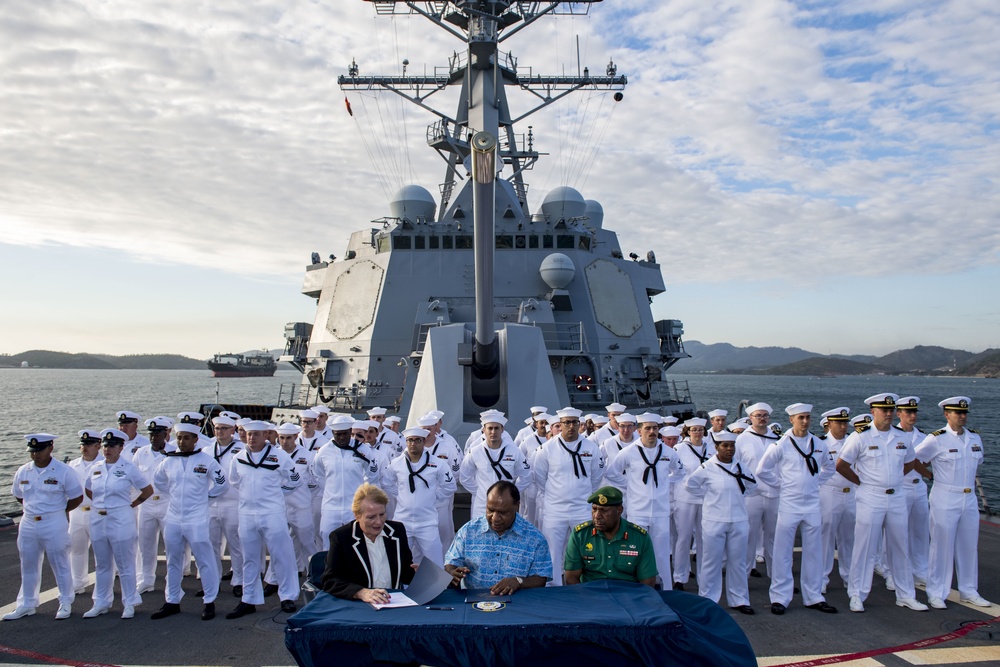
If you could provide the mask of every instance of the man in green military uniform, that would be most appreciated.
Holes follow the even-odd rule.
[[[613,579],[637,582],[653,587],[658,574],[651,539],[643,528],[622,519],[622,492],[614,487],[606,486],[598,489],[587,499],[592,505],[592,520],[578,525],[570,536],[564,559],[564,567],[567,585],[603,579]]]

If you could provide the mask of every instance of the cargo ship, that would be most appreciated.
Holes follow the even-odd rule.
[[[262,351],[257,353],[245,354],[217,354],[207,364],[212,373],[212,377],[268,377],[273,376],[276,370],[276,362],[269,352]]]

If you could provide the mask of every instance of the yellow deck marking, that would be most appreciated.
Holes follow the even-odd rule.
[[[983,662],[991,662],[995,664],[1000,662],[1000,647],[994,646],[986,647],[970,647],[936,648],[919,650],[905,651],[895,654],[900,658],[914,665],[922,665],[959,664]]]
[[[836,656],[842,654],[836,653],[832,654],[784,656],[758,657],[758,667],[770,667],[773,665],[779,665],[819,659]],[[863,658],[858,660],[836,663],[838,667],[883,667],[885,664],[874,658]]]

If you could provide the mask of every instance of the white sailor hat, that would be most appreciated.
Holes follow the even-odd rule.
[[[156,416],[144,422],[149,432],[167,431],[171,428],[173,421],[167,417],[161,416]]]
[[[417,427],[412,427],[403,431],[401,434],[404,438],[425,438],[429,435],[429,431],[423,428]]]
[[[712,436],[716,442],[731,442],[735,443],[736,439],[736,434],[724,430]]]
[[[743,419],[739,419],[729,424],[726,428],[730,431],[735,433],[738,430],[742,432],[743,431],[750,427]]]
[[[709,412],[708,411],[708,415],[709,419],[713,419],[717,417],[728,417],[728,411],[723,409],[716,409]]]
[[[648,423],[663,424],[663,418],[658,414],[649,412],[645,412],[637,416],[636,419],[637,423]]]
[[[101,436],[102,446],[123,446],[128,439],[128,437],[125,433],[118,429],[109,428],[101,431]]]
[[[435,410],[430,411],[426,414],[435,416],[435,418],[439,421],[443,418],[444,414],[444,412],[435,409]]]
[[[264,431],[273,430],[274,425],[268,422],[260,420],[252,420],[245,424],[244,429],[249,432],[258,431]]]
[[[367,415],[371,417],[378,416],[384,416],[386,413],[386,409],[383,407],[373,407],[367,411]]]
[[[420,417],[416,420],[417,424],[422,427],[432,426],[436,424],[440,420],[434,415],[429,413]]]
[[[850,408],[843,406],[826,411],[820,416],[829,421],[848,421],[850,417]]]
[[[508,422],[502,411],[493,410],[481,413],[480,418],[481,424],[485,425],[489,423],[496,423],[503,426]]]
[[[235,412],[226,410],[221,410],[218,416],[222,416],[227,417],[235,422],[241,418],[241,415]]]
[[[592,420],[594,424],[598,426],[602,426],[610,422],[609,418],[605,415],[594,415]]]
[[[559,424],[560,420],[559,416],[555,415],[548,415],[550,416],[546,419],[547,423],[550,427],[555,424]]]
[[[525,425],[530,426],[534,423],[535,419],[534,413],[532,416],[524,419],[523,421]],[[540,414],[544,414],[542,413],[537,413]]]
[[[351,430],[355,421],[351,416],[338,415],[330,420],[328,423],[329,428],[333,431],[340,431]]]
[[[191,411],[178,413],[177,418],[180,423],[193,423],[200,424],[204,423],[205,416],[199,412]]]
[[[612,404],[605,406],[606,411],[610,414],[611,413],[622,413],[626,411],[627,407],[621,403],[613,402]]]
[[[371,428],[377,428],[379,427],[378,423],[370,420],[358,420],[353,423],[352,430],[367,430]]]
[[[900,397],[896,402],[896,406],[897,410],[917,410],[920,402],[920,398],[915,396],[907,396],[905,397]]]
[[[681,429],[677,428],[678,427],[671,425],[662,427],[659,431],[659,434],[664,437],[680,437],[681,433]]]
[[[898,394],[888,393],[880,393],[865,399],[866,405],[873,408],[894,409],[899,398]]]
[[[570,407],[566,407],[556,411],[556,415],[561,419],[566,418],[572,418],[579,419],[582,414],[582,411],[576,408]]]
[[[555,417],[547,412],[543,412],[535,415],[531,418],[533,423],[539,421],[543,421],[547,423]],[[554,419],[558,421],[558,417]]]
[[[200,435],[200,428],[196,424],[186,423],[178,423],[173,425],[173,429],[176,433],[185,432]]]
[[[663,417],[663,423],[669,425],[675,425],[679,422],[679,418],[673,415]]]
[[[305,409],[300,412],[300,419],[318,419],[319,413],[312,409]]]
[[[811,404],[795,403],[786,407],[785,410],[786,414],[790,416],[807,413],[811,413],[813,407]]]
[[[140,415],[134,412],[126,410],[116,412],[116,416],[118,424],[137,422],[141,419]]]
[[[588,421],[593,421],[596,416],[598,416],[593,413],[587,413],[587,414],[582,415],[581,420],[585,422]]]
[[[964,396],[955,396],[943,400],[937,405],[946,411],[950,411],[964,413],[969,411],[969,407],[971,404],[971,398]]]
[[[769,414],[773,412],[772,407],[768,404],[764,402],[760,402],[750,405],[745,408],[745,412],[748,416],[757,411],[764,411]]]
[[[86,445],[99,443],[101,438],[100,431],[96,429],[83,429],[78,432],[81,444]]]
[[[236,421],[236,423],[237,427],[241,428],[245,427],[245,425],[251,421],[254,421],[249,418],[242,418]]]
[[[703,418],[692,418],[685,421],[683,425],[688,428],[695,427],[705,427],[707,423],[707,420]]]
[[[856,416],[850,420],[852,425],[858,426],[856,425],[863,423],[870,423],[873,419],[873,415],[867,413]]]
[[[31,452],[36,451],[40,451],[52,445],[57,436],[44,433],[35,433],[23,436],[27,442],[27,451]]]
[[[530,410],[531,413],[534,414],[547,412],[547,406],[536,405],[531,407]]]
[[[298,435],[301,431],[301,427],[295,424],[287,422],[278,426],[275,430],[280,435]]]
[[[617,417],[618,423],[628,423],[635,424],[636,422],[636,416],[629,413],[623,413]]]
[[[217,427],[220,426],[227,426],[236,427],[236,421],[228,417],[224,416],[220,414],[212,420],[213,425]]]
[[[315,412],[321,414],[330,414],[330,410],[329,407],[323,404],[319,404],[310,408]]]
[[[401,421],[401,418],[397,415],[391,415],[386,417],[385,422],[386,424],[397,423]]]

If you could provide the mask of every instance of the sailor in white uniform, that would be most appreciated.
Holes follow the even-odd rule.
[[[33,615],[40,601],[41,569],[43,553],[48,559],[49,565],[55,577],[59,593],[59,606],[56,616],[57,621],[69,618],[74,597],[73,576],[69,561],[69,538],[67,514],[80,505],[83,498],[83,490],[75,471],[65,464],[51,457],[55,435],[42,433],[25,435],[27,450],[32,460],[18,468],[13,479],[12,494],[23,506],[23,514],[18,529],[17,544],[20,558],[21,584],[17,597],[15,609],[1,618],[6,621]]]
[[[165,603],[150,619],[156,620],[180,613],[180,602],[184,594],[181,586],[185,556],[185,545],[189,546],[199,569],[204,597],[203,620],[209,620],[215,617],[214,602],[218,594],[219,582],[218,560],[213,550],[209,532],[209,499],[219,494],[227,484],[225,473],[212,455],[199,448],[201,431],[199,426],[193,423],[178,423],[173,426],[177,451],[168,452],[157,468],[153,478],[154,488],[165,490],[169,498],[164,531],[164,537],[167,565]]]
[[[904,475],[904,485],[907,502],[908,526],[908,551],[915,584],[926,585],[927,580],[930,537],[928,488],[924,480],[925,475],[928,479],[931,475],[918,458],[914,464],[914,468]],[[917,420],[920,398],[915,396],[902,397],[897,401],[896,414],[898,421],[896,428],[910,435],[911,444],[914,449],[924,440],[925,434],[915,426]]]
[[[836,552],[839,573],[845,586],[849,579],[851,556],[853,550],[856,512],[856,486],[836,471],[835,473],[820,486],[820,505],[822,517],[823,544],[822,548],[824,577],[821,591],[825,594],[833,567]],[[826,445],[832,459],[836,462],[848,431],[850,411],[849,407],[839,407],[822,413],[822,419],[827,422],[828,432],[821,438]]]
[[[273,428],[268,422],[254,421],[245,425],[248,439],[246,446],[233,460],[229,472],[230,482],[239,492],[239,533],[244,552],[243,578],[244,588],[241,601],[234,610],[226,615],[227,619],[239,618],[256,611],[256,605],[263,604],[264,594],[259,574],[263,568],[260,561],[263,546],[270,553],[270,565],[278,582],[278,593],[283,613],[293,613],[296,609],[295,601],[299,596],[296,558],[286,514],[285,496],[293,492],[303,481],[292,460],[284,450],[267,442],[265,433]]]
[[[724,562],[738,564],[726,570],[726,594],[728,606],[744,614],[753,615],[754,611],[750,605],[747,579],[740,564],[745,563],[749,526],[745,498],[756,494],[756,482],[752,473],[742,467],[742,463],[735,459],[735,433],[719,433],[716,437],[717,452],[688,476],[685,485],[687,492],[703,499],[702,524],[702,549],[699,553],[700,568],[698,578],[699,594],[718,603],[722,592],[722,571]]]
[[[140,415],[132,411],[124,410],[116,413],[118,429],[125,433],[127,437],[126,443],[123,448],[122,455],[127,461],[131,461],[134,456],[139,449],[149,444],[149,440],[145,436],[138,433],[138,424],[141,419]]]
[[[85,495],[81,504],[69,514],[70,560],[75,594],[82,594],[88,585],[89,559],[91,543],[90,534],[91,500]],[[85,483],[91,468],[103,460],[100,450],[101,437],[99,429],[83,429],[79,431],[81,456],[69,461],[68,465],[76,472],[81,485]]]
[[[222,558],[224,549],[223,537],[230,553],[230,574],[234,595],[241,595],[243,579],[243,551],[239,533],[239,494],[231,484],[227,484],[219,495],[212,498],[209,502],[209,522],[210,536],[214,551],[217,555],[220,573],[223,569]],[[220,415],[212,419],[215,432],[215,436],[206,450],[211,453],[225,473],[229,470],[236,455],[243,451],[245,445],[235,437],[236,422],[229,417]]]
[[[597,429],[593,435],[587,438],[599,446],[607,439],[618,434],[618,428],[617,417],[626,412],[627,408],[624,404],[615,402],[605,407],[607,414],[608,421]]]
[[[425,441],[425,448],[431,455],[448,462],[453,477],[457,480],[465,454],[459,447],[455,439],[443,431],[443,414],[438,411],[432,411],[417,419],[418,426],[428,431],[428,435]],[[445,498],[437,500],[436,504],[439,516],[438,526],[442,544],[446,551],[455,537],[454,514],[454,493]]]
[[[316,431],[320,437],[320,446],[324,445],[333,438],[333,432],[331,426],[327,423],[331,416],[331,411],[325,404],[319,404],[312,407],[311,410],[317,413],[317,420]]]
[[[285,423],[277,426],[278,443],[291,460],[301,478],[301,483],[292,491],[285,495],[286,517],[295,553],[297,571],[308,573],[309,557],[317,551],[316,546],[317,542],[312,511],[312,496],[311,487],[317,486],[313,480],[311,471],[314,455],[296,442],[301,429],[298,425]],[[265,576],[265,583],[274,585],[278,583],[271,566]]]
[[[640,437],[637,430],[636,416],[628,413],[623,413],[615,418],[618,425],[618,433],[615,435],[604,440],[600,445],[602,455],[606,463],[615,457],[628,446],[639,441]],[[626,515],[627,513],[627,495],[625,501]],[[613,486],[617,485],[607,482]]]
[[[746,567],[749,576],[760,576],[756,569],[756,558],[759,548],[762,552],[771,577],[771,565],[779,496],[779,490],[757,479],[758,494],[746,499],[749,518],[749,536]],[[772,407],[766,403],[759,402],[744,408],[752,424],[738,436],[736,442],[736,455],[746,469],[755,471],[768,446],[775,444],[780,438],[768,428]]]
[[[473,494],[471,509],[471,517],[478,517],[486,513],[486,492],[496,481],[511,481],[522,493],[532,484],[532,475],[529,463],[504,429],[507,420],[503,413],[498,411],[485,411],[481,416],[483,436],[480,442],[467,451],[460,468],[459,478],[463,487]]]
[[[164,533],[166,516],[169,500],[165,489],[157,488],[154,482],[152,495],[137,508],[137,592],[140,594],[154,590],[155,586],[157,559],[159,542]],[[162,415],[145,421],[150,444],[142,448],[134,455],[132,462],[150,482],[154,479],[156,470],[166,455],[166,444],[169,436],[172,420]]]
[[[953,567],[956,572],[959,596],[961,600],[983,608],[992,605],[978,593],[978,553],[979,515],[975,491],[975,477],[984,457],[982,438],[976,431],[966,428],[970,399],[964,396],[956,396],[941,401],[938,406],[943,408],[947,426],[930,434],[916,448],[916,458],[931,465],[934,473],[934,482],[930,495],[930,551],[927,592],[931,607],[945,609],[944,601],[951,589]]]
[[[525,420],[525,426],[518,431],[514,438],[514,443],[520,447],[523,440],[530,437],[537,431],[536,422],[536,417],[541,414],[547,414],[547,406],[537,405],[530,407],[531,417]],[[521,452],[524,453],[523,447]]]
[[[673,503],[673,513],[676,531],[673,547],[673,590],[683,590],[691,575],[691,556],[692,542],[697,554],[702,553],[702,520],[703,498],[690,492],[684,484],[678,483],[675,487]],[[684,422],[684,439],[675,447],[686,477],[689,476],[713,455],[714,451],[704,439],[706,420],[702,418],[693,418]]]
[[[297,439],[298,445],[309,452],[313,459],[320,447],[326,443],[316,429],[318,422],[319,413],[311,409],[306,409],[299,412],[301,430]],[[312,513],[314,524],[314,533],[317,539],[316,546],[317,551],[326,550],[327,547],[323,546],[320,540],[320,521],[322,505],[323,489],[314,476],[310,474],[307,479],[312,499]]]
[[[323,491],[319,539],[326,549],[329,545],[329,536],[332,531],[353,520],[352,504],[355,491],[364,481],[378,485],[381,481],[380,456],[367,444],[353,440],[351,430],[355,420],[346,416],[337,416],[330,423],[333,438],[318,450],[313,461],[313,474]]]
[[[444,564],[444,548],[440,539],[437,502],[455,494],[456,480],[447,461],[431,455],[425,448],[425,440],[429,432],[425,428],[415,427],[404,431],[402,435],[406,444],[404,452],[391,461],[383,476],[386,492],[397,497],[395,520],[405,524],[409,546],[416,564],[425,556],[442,568]]]
[[[896,605],[924,612],[929,607],[917,601],[907,551],[907,531],[906,499],[903,489],[903,475],[913,467],[914,453],[908,435],[892,426],[898,395],[882,392],[865,400],[874,419],[859,432],[849,435],[841,449],[836,469],[845,478],[858,485],[855,539],[848,588],[851,612],[864,612],[864,601],[870,592],[879,537],[884,528],[886,555],[895,581]]]
[[[835,473],[835,465],[823,440],[810,433],[812,404],[795,403],[785,408],[791,422],[791,427],[776,444],[766,450],[759,463],[756,473],[757,479],[781,489],[773,550],[772,580],[769,591],[772,614],[782,615],[792,599],[794,586],[792,567],[796,531],[801,533],[801,559],[800,586],[804,606],[826,613],[836,613],[837,609],[826,602],[821,591],[823,582],[822,523],[819,495],[820,486]]]
[[[549,439],[548,432],[548,421],[552,416],[545,412],[541,412],[532,416],[532,422],[534,429],[530,434],[522,438],[518,446],[530,466],[536,451]],[[541,526],[541,519],[538,500],[538,485],[533,483],[527,487],[521,495],[521,503],[520,512],[522,516],[537,527]]]
[[[134,508],[140,505],[153,494],[153,488],[144,474],[132,463],[124,459],[122,452],[128,435],[117,429],[106,429],[100,433],[105,461],[92,467],[85,483],[85,493],[92,501],[91,533],[96,563],[96,580],[92,608],[83,614],[83,618],[93,618],[108,612],[113,604],[113,586],[116,567],[120,584],[123,608],[122,619],[134,618],[134,609],[142,600],[136,589],[136,554],[137,528]],[[140,491],[136,499],[132,499],[132,490]]]
[[[721,433],[726,430],[726,419],[728,415],[728,411],[723,409],[716,409],[708,412],[708,420],[706,438],[713,449],[715,449],[716,437]]]
[[[391,429],[386,427],[385,423],[386,415],[386,409],[382,407],[375,407],[367,411],[368,419],[376,424],[378,429],[376,437],[377,449],[386,451],[389,460],[394,458],[403,451],[404,445],[403,439]]]
[[[644,413],[635,417],[639,426],[639,438],[620,451],[605,466],[605,480],[607,484],[623,490],[627,508],[627,520],[643,528],[649,536],[653,545],[658,574],[664,584],[671,586],[673,581],[670,563],[672,544],[670,528],[671,500],[671,485],[685,481],[686,476],[677,453],[659,440],[660,416],[652,413]],[[624,422],[619,418],[620,425],[624,431]],[[604,443],[613,442],[614,437]]]
[[[604,472],[604,462],[598,445],[579,434],[581,410],[568,407],[557,411],[561,426],[561,433],[544,444],[536,453],[533,464],[535,482],[544,493],[544,504],[541,509],[543,520],[542,532],[548,543],[554,568],[552,585],[563,586],[563,557],[571,530],[591,518],[591,506],[587,501],[588,497],[599,488]]]

